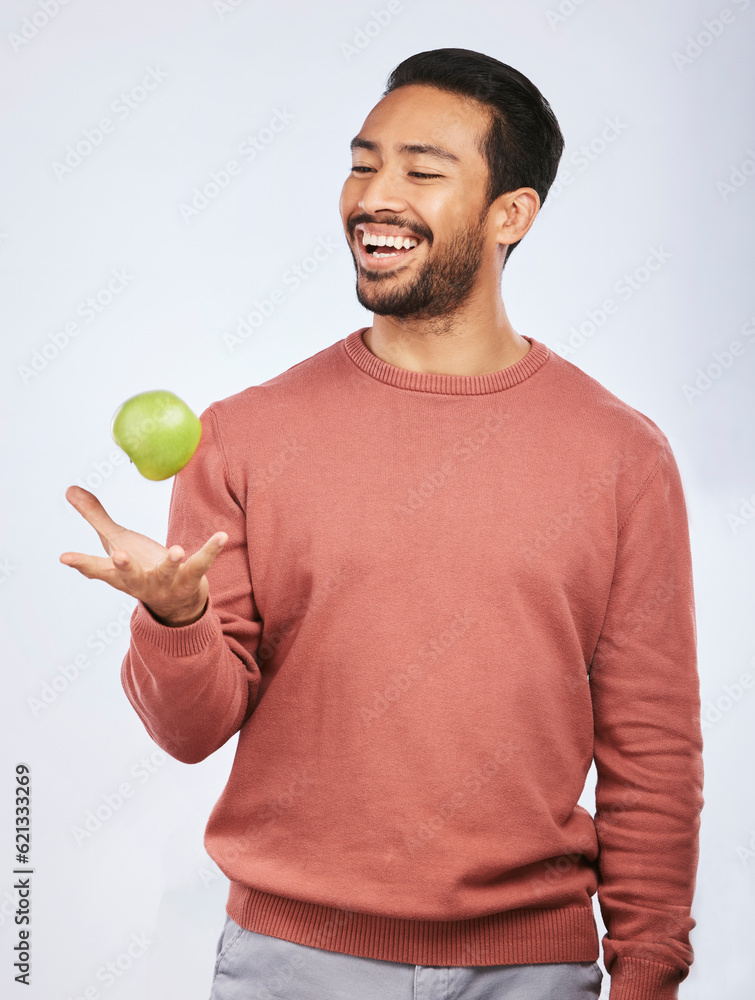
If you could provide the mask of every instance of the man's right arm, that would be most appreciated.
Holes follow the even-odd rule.
[[[171,497],[166,546],[181,545],[187,553],[196,551],[213,531],[223,530],[229,539],[206,573],[210,594],[201,615],[195,607],[176,617],[160,618],[140,599],[132,615],[130,645],[122,664],[121,679],[124,691],[154,741],[171,756],[185,763],[197,763],[221,747],[241,727],[255,707],[261,676],[255,657],[263,627],[253,596],[246,535],[246,514],[232,484],[222,447],[216,413],[209,407],[201,416],[203,431],[200,443],[190,462],[175,475]]]

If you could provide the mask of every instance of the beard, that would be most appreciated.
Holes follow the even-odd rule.
[[[483,259],[485,238],[486,216],[482,215],[478,221],[458,230],[448,241],[448,250],[434,257],[428,255],[412,279],[398,279],[394,270],[370,272],[360,269],[357,256],[349,243],[357,276],[356,293],[359,303],[366,309],[378,315],[417,319],[423,320],[452,314],[464,304],[472,291]]]

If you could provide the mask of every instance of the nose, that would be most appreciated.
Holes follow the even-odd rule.
[[[361,196],[358,202],[360,208],[365,214],[374,215],[381,211],[389,211],[397,215],[406,210],[406,200],[401,194],[399,181],[388,170],[382,168],[372,175],[368,182],[362,189]]]

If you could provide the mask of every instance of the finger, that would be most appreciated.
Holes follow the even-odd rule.
[[[169,583],[175,578],[185,554],[183,548],[178,545],[173,545],[167,551],[163,559],[155,565],[154,572],[162,582]]]
[[[123,575],[113,563],[111,559],[93,556],[76,552],[65,552],[60,557],[60,562],[77,570],[88,579],[99,579],[120,590],[127,590]]]
[[[110,547],[106,535],[121,527],[109,515],[97,497],[89,491],[73,484],[65,491],[65,497],[71,504],[97,532],[106,551],[110,552]]]
[[[228,533],[220,531],[214,534],[203,546],[190,556],[186,560],[181,566],[183,573],[196,580],[200,580],[210,567],[221,550],[228,540]]]

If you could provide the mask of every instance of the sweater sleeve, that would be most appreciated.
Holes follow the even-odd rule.
[[[141,600],[132,612],[130,645],[121,667],[121,681],[127,696],[153,740],[170,755],[185,763],[196,763],[208,757],[238,731],[254,709],[261,677],[255,656],[263,627],[253,595],[245,526],[247,515],[231,483],[216,414],[211,406],[201,414],[202,434],[198,447],[188,464],[175,475],[171,496],[166,545],[180,544],[189,556],[218,531],[225,531],[229,538],[208,571],[209,597],[203,616],[188,626],[172,627],[159,623]]]
[[[661,454],[619,528],[616,563],[606,614],[589,673],[594,717],[594,757],[597,773],[595,822],[599,845],[598,901],[607,932],[603,939],[604,962],[611,979],[610,1000],[669,1000],[678,996],[678,984],[687,977],[694,955],[688,935],[697,922],[690,915],[696,880],[703,781],[702,741],[696,627],[688,520],[680,475],[667,439]]]

